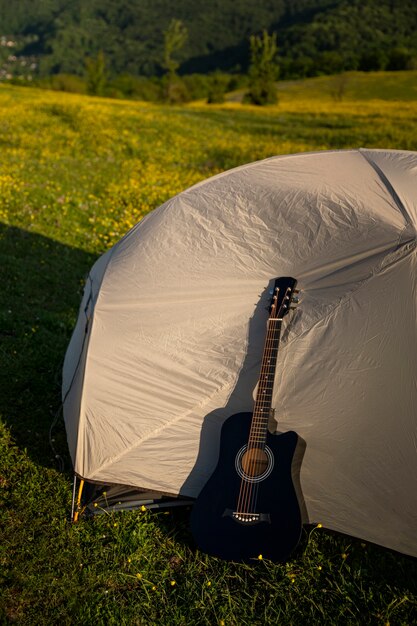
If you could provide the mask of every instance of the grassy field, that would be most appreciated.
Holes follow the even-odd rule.
[[[338,97],[338,93],[343,85],[342,99],[352,101],[386,100],[391,101],[417,101],[417,71],[387,72],[356,72],[352,71],[331,77],[326,76],[297,81],[283,81],[278,84],[278,89],[282,100],[293,100],[297,98],[319,99],[330,98],[334,99]]]
[[[305,529],[299,550],[287,565],[276,565],[262,560],[252,566],[224,563],[195,551],[187,528],[188,511],[152,514],[145,512],[104,515],[72,525],[68,521],[71,499],[71,470],[62,423],[54,430],[54,446],[65,461],[64,473],[59,471],[48,440],[49,426],[60,405],[60,367],[77,313],[85,274],[96,258],[144,215],[172,195],[198,181],[230,167],[280,153],[340,148],[373,147],[417,150],[417,101],[405,97],[404,81],[417,82],[416,72],[398,76],[398,98],[391,75],[370,76],[369,99],[349,89],[340,103],[333,100],[331,78],[283,86],[279,105],[262,110],[235,104],[211,107],[199,103],[180,108],[98,99],[0,85],[0,336],[0,622],[26,625],[75,624],[259,625],[264,624],[417,624],[417,561],[410,558],[318,527]]]

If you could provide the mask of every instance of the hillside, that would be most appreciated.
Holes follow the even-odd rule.
[[[163,44],[163,34],[172,18],[180,19],[187,26],[189,37],[179,57],[181,73],[207,72],[217,69],[241,71],[246,69],[248,61],[248,36],[265,28],[277,31],[281,58],[281,77],[292,77],[351,70],[405,69],[417,54],[415,35],[417,24],[417,6],[414,0],[258,0],[255,6],[251,0],[212,0],[209,4],[203,0],[84,0],[37,0],[21,0],[17,3],[0,0],[0,34],[16,42],[12,56],[36,59],[36,71],[43,75],[51,73],[83,73],[86,55],[96,55],[101,49],[105,53],[108,69],[112,75],[127,72],[133,74],[152,75],[160,73]],[[7,60],[9,51],[0,48],[0,59]]]
[[[306,99],[311,100],[324,101],[329,99],[349,102],[354,101],[384,100],[391,101],[417,101],[417,71],[405,71],[401,72],[349,72],[334,76],[323,76],[294,81],[281,81],[277,84],[280,103],[295,102]]]
[[[299,550],[285,566],[264,560],[251,564],[226,563],[199,553],[193,546],[188,528],[189,511],[110,513],[68,524],[72,491],[72,474],[62,419],[50,430],[51,423],[61,404],[60,381],[62,361],[77,315],[87,272],[96,259],[147,213],[190,185],[234,166],[282,153],[361,147],[417,150],[417,102],[349,100],[334,102],[328,91],[332,76],[286,84],[279,105],[262,108],[237,104],[215,105],[162,106],[0,85],[0,306],[0,546],[0,623],[22,626],[79,625],[221,625],[308,624],[328,626],[354,624],[397,625],[416,624],[417,590],[417,560],[357,539],[326,530],[321,525],[305,527]],[[376,90],[400,94],[416,73],[370,76]],[[65,460],[65,472],[59,471],[55,451]]]

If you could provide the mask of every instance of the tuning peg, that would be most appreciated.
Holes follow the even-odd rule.
[[[298,294],[300,293],[300,289],[294,289],[293,292],[293,294]]]
[[[296,305],[299,304],[300,300],[298,297],[294,296],[291,299],[291,303],[296,304]]]

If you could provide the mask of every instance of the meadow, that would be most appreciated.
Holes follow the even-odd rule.
[[[49,427],[60,406],[61,365],[76,318],[85,276],[92,263],[142,217],[170,197],[202,179],[232,167],[280,153],[361,147],[417,150],[417,100],[406,96],[417,82],[417,71],[394,77],[382,74],[370,78],[366,97],[362,78],[337,101],[331,78],[286,85],[276,106],[260,109],[231,102],[213,107],[197,102],[180,108],[97,98],[0,85],[0,419],[0,621],[25,625],[56,624],[160,624],[175,625],[348,624],[407,625],[417,623],[417,560],[316,526],[305,528],[299,548],[289,563],[281,566],[262,560],[253,565],[225,563],[205,555],[194,548],[188,529],[189,510],[153,514],[145,511],[97,516],[72,525],[69,521],[72,491],[72,474],[62,420],[52,432],[54,448],[65,462],[62,472],[49,443]]]

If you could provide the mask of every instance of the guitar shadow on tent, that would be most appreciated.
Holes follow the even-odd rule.
[[[274,284],[274,278],[262,294],[249,321],[247,341],[247,351],[234,388],[229,397],[224,407],[219,407],[207,414],[204,418],[201,430],[198,454],[193,468],[181,487],[180,494],[186,496],[194,492],[196,497],[215,469],[219,456],[220,435],[222,426],[228,417],[236,413],[253,411],[254,403],[254,391],[259,379],[268,314],[267,310],[271,299],[270,292]],[[308,523],[308,514],[302,491],[300,477],[301,466],[307,443],[298,435],[298,441],[292,464],[292,478],[299,503],[303,525]],[[284,344],[291,331],[291,324],[292,312],[284,320],[281,336],[281,344]],[[270,418],[269,427],[270,432],[280,433],[279,426],[279,406],[274,418]],[[280,358],[279,349],[277,363],[276,376],[280,376]],[[301,311],[297,311],[296,315],[301,315]]]
[[[2,349],[0,353],[0,413],[3,421],[20,449],[25,449],[32,460],[44,466],[57,468],[57,463],[49,442],[49,431],[52,422],[61,405],[61,374],[64,355],[78,312],[85,277],[97,256],[16,227],[0,224],[0,323],[0,336]],[[61,418],[52,434],[55,451],[64,459],[65,470],[70,471],[71,467],[63,422]]]

